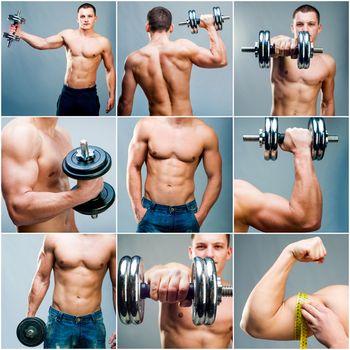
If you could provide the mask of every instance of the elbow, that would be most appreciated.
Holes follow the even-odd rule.
[[[214,64],[217,68],[221,68],[227,66],[228,62],[227,61],[227,56],[225,55],[220,55],[216,57],[214,57],[213,62],[214,60]]]
[[[240,323],[240,328],[246,333],[251,336],[255,338],[263,338],[263,333],[261,327],[259,327],[253,322],[249,321],[249,317],[242,315],[242,317]]]
[[[295,223],[296,229],[301,232],[309,232],[318,230],[321,226],[322,218],[322,214],[316,215],[318,214],[314,214],[302,213],[304,214],[299,217],[298,217]]]
[[[19,227],[20,226],[28,225],[32,223],[32,219],[31,215],[29,215],[30,212],[29,207],[29,203],[28,203],[22,199],[20,200],[16,200],[18,199],[8,201],[6,202],[8,211],[8,213],[11,219],[15,226]]]
[[[121,116],[129,116],[131,113],[131,103],[125,99],[124,98],[120,98],[118,102],[118,115]]]

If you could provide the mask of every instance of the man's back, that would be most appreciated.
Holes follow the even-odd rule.
[[[187,47],[188,41],[183,39],[175,41],[165,40],[153,41],[139,50],[131,54],[128,58],[135,80],[142,88],[149,102],[149,107],[150,115],[192,115],[189,86],[192,65]]]

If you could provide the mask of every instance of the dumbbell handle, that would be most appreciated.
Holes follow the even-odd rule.
[[[145,283],[141,283],[140,286],[140,295],[141,299],[151,298],[150,297],[150,285]],[[221,289],[221,296],[224,297],[232,297],[233,293],[233,290],[232,286],[222,286]],[[192,300],[194,297],[194,285],[195,284],[191,283],[189,285],[189,289],[187,295],[185,299],[188,300]]]
[[[188,25],[189,21],[187,20],[188,21],[183,21],[178,23],[179,27],[180,26]],[[222,15],[221,17],[223,21],[225,20],[229,20],[230,18],[230,16],[226,16]],[[200,22],[200,18],[196,18],[196,21],[198,25]]]
[[[241,47],[241,52],[254,52],[258,49],[256,47]]]
[[[243,135],[243,141],[248,142],[258,142],[260,139],[259,135]],[[330,143],[335,143],[339,141],[339,137],[335,135],[328,135],[327,137],[327,141]],[[283,143],[285,134],[281,133],[278,133],[278,143],[281,144]]]
[[[140,286],[140,295],[141,299],[151,298],[150,297],[150,285],[145,283],[141,283]],[[186,298],[186,300],[192,300],[194,296],[194,287],[193,283],[190,283],[189,285],[189,289]]]

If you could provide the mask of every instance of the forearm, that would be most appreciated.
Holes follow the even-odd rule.
[[[44,280],[36,276],[33,281],[33,283],[29,293],[28,300],[28,304],[27,317],[34,317],[41,303],[44,298],[49,287],[50,282],[49,278]]]
[[[86,198],[84,198],[80,195],[78,190],[68,191],[55,193],[51,192],[28,192],[19,196],[13,200],[7,203],[10,216],[16,226],[31,225],[44,222],[60,214],[64,211],[82,203],[86,202]]]
[[[296,225],[298,225],[306,230],[314,230],[320,227],[322,215],[322,195],[319,183],[314,168],[309,149],[307,149],[298,151],[294,154],[295,180],[291,198],[290,199],[290,209]]]
[[[116,312],[116,286],[113,286],[112,292],[113,302],[114,311]]]
[[[220,193],[221,189],[221,176],[213,176],[209,178],[208,177],[208,181],[207,186],[204,192],[202,200],[198,211],[198,215],[202,216],[204,221],[210,210],[216,201]]]
[[[334,116],[335,114],[335,106],[334,99],[332,99],[328,101],[322,100],[321,102],[320,111],[320,115],[323,116]]]
[[[258,337],[265,338],[273,325],[274,319],[283,305],[285,294],[285,290],[288,276],[296,261],[292,253],[287,246],[282,252],[271,268],[267,272],[252,291],[247,301],[242,315],[241,328],[253,336]]]
[[[210,45],[210,51],[212,54],[215,60],[219,65],[224,66],[227,64],[227,55],[225,46],[220,36],[217,31],[216,31],[214,26],[211,26],[207,28],[208,32],[208,33]]]
[[[133,211],[137,214],[138,211],[142,209],[142,182],[141,169],[140,167],[130,166],[128,170],[127,177],[127,188]]]
[[[109,96],[109,98],[115,98],[116,82],[116,75],[114,67],[106,71],[106,79]]]

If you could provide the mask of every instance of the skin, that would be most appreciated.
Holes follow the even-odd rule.
[[[19,232],[77,232],[72,208],[96,197],[101,191],[103,187],[103,178],[91,180],[77,181],[77,190],[70,190],[68,178],[62,171],[62,161],[68,152],[73,149],[67,131],[57,126],[57,118],[19,118],[7,123],[2,132],[2,192],[9,215]]]
[[[227,58],[225,46],[213,23],[213,15],[205,15],[200,17],[200,27],[206,29],[209,37],[210,49],[203,48],[186,39],[171,41],[169,37],[173,30],[173,24],[168,30],[152,32],[147,22],[145,31],[149,33],[150,43],[144,47],[130,54],[127,58],[125,64],[124,76],[122,82],[122,91],[118,106],[118,115],[125,116],[131,115],[135,91],[138,83],[148,99],[150,115],[174,116],[193,116],[190,98],[190,78],[193,64],[203,68],[218,68],[227,65]]]
[[[41,303],[45,296],[50,284],[50,274],[53,269],[55,282],[54,286],[53,297],[51,306],[55,309],[68,314],[76,316],[81,316],[96,312],[101,309],[102,287],[102,282],[108,269],[113,291],[113,301],[114,311],[116,308],[116,241],[114,235],[98,235],[74,234],[72,235],[46,235],[41,249],[39,253],[37,270],[34,276],[28,299],[28,306],[27,317],[34,317]],[[109,343],[115,348],[115,333],[113,333],[109,339]]]
[[[195,118],[144,118],[139,121],[134,130],[134,134],[129,146],[127,173],[127,183],[128,191],[135,217],[137,222],[141,221],[147,210],[142,207],[142,185],[141,168],[145,162],[147,169],[144,197],[159,204],[172,206],[185,204],[193,200],[195,187],[194,176],[197,167],[202,159],[208,180],[199,209],[195,216],[199,224],[202,224],[218,197],[221,189],[221,157],[219,151],[218,140],[215,132],[202,121]]]
[[[40,50],[46,50],[64,47],[66,52],[67,63],[64,84],[72,88],[78,89],[89,88],[96,85],[96,74],[102,59],[105,68],[107,85],[109,96],[106,107],[106,112],[111,111],[114,106],[115,100],[115,92],[116,78],[112,48],[111,44],[108,39],[98,34],[94,30],[94,26],[97,20],[97,18],[92,8],[83,8],[78,11],[77,17],[78,29],[67,29],[55,35],[46,38],[42,38],[22,31],[21,26],[17,24],[10,27],[11,32],[15,32],[18,36],[34,48]]]
[[[214,324],[210,326],[196,326],[192,324],[191,303],[185,299],[188,292],[189,285],[191,278],[191,271],[189,267],[178,263],[171,263],[164,265],[158,265],[145,272],[145,279],[151,285],[150,292],[150,297],[156,301],[160,301],[160,330],[161,344],[162,348],[228,348],[232,340],[232,298],[223,298],[221,304],[218,306],[216,318]],[[225,234],[206,235],[194,235],[191,246],[188,249],[189,258],[192,260],[195,256],[203,257],[211,257],[215,262],[218,276],[221,277],[226,263],[232,257],[232,248],[228,246],[227,238]],[[222,280],[222,285],[229,285],[228,281]]]
[[[291,152],[294,156],[295,180],[290,200],[271,193],[264,193],[259,190],[248,182],[240,180],[235,180],[235,219],[234,224],[235,228],[235,232],[247,232],[250,226],[262,231],[269,232],[294,232],[313,231],[318,229],[321,225],[322,213],[322,195],[320,187],[315,171],[310,151],[311,141],[311,136],[309,131],[305,129],[294,128],[285,130],[285,137],[281,148],[285,151]]]
[[[244,308],[241,321],[241,328],[250,335],[257,338],[275,340],[295,340],[294,332],[295,310],[297,297],[293,296],[285,299],[285,289],[289,273],[297,262],[310,263],[308,262],[323,263],[326,255],[326,250],[320,238],[315,237],[292,243],[285,248],[272,266],[254,288],[249,297]],[[309,336],[314,335],[324,343],[329,342],[329,347],[342,348],[344,344],[344,332],[348,338],[348,286],[342,285],[333,285],[321,289],[313,294],[309,294],[307,303],[314,305],[321,305],[323,316],[319,317],[321,323],[310,321],[308,330]],[[332,333],[333,327],[339,328],[336,333]],[[343,334],[338,339],[333,336],[337,334]],[[304,311],[311,308],[310,307],[304,307]],[[330,314],[325,312],[330,308]],[[312,322],[316,326],[310,326]],[[332,324],[334,320],[338,322]]]
[[[272,107],[271,114],[278,116],[292,115],[313,116],[317,115],[317,97],[321,92],[321,98],[320,115],[325,116],[331,116],[335,115],[334,93],[334,79],[336,72],[336,64],[334,59],[329,55],[324,53],[320,54],[315,54],[311,60],[309,69],[298,69],[297,64],[297,60],[289,57],[294,50],[297,44],[297,36],[300,31],[309,31],[312,43],[316,48],[316,38],[322,29],[322,25],[318,22],[316,12],[297,12],[293,21],[291,28],[293,35],[293,39],[282,35],[271,38],[271,44],[275,46],[276,54],[272,61],[271,77],[272,91]]]

